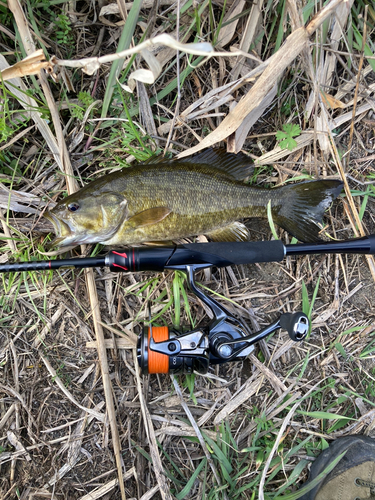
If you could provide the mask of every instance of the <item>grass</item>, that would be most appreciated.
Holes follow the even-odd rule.
[[[307,256],[278,263],[218,270],[197,276],[198,284],[256,329],[272,322],[280,313],[303,309],[314,325],[306,342],[289,346],[287,333],[280,330],[254,351],[269,371],[260,371],[250,360],[213,367],[207,376],[193,375],[176,377],[186,404],[204,440],[202,445],[168,375],[138,377],[132,349],[119,347],[121,341],[130,342],[148,319],[147,306],[150,302],[153,324],[182,329],[208,324],[207,312],[186,287],[186,278],[182,272],[115,274],[103,269],[95,271],[101,321],[105,329],[110,378],[123,467],[130,474],[125,483],[125,497],[142,498],[155,488],[154,498],[200,499],[258,499],[262,488],[265,499],[294,500],[307,477],[309,464],[331,441],[342,435],[367,431],[366,413],[375,406],[374,381],[373,295],[374,283],[365,262],[357,257]],[[36,495],[46,490],[75,500],[105,484],[114,499],[123,495],[111,481],[118,478],[113,439],[107,425],[83,408],[104,414],[107,409],[97,352],[91,343],[96,339],[84,272],[65,268],[57,272],[0,274],[0,469],[0,497],[23,498],[30,487]],[[87,75],[76,69],[65,68],[56,82],[47,77],[76,180],[82,185],[102,175],[164,151],[167,140],[161,126],[173,118],[180,84],[182,112],[212,90],[230,83],[240,58],[206,58],[180,53],[180,75],[176,68],[177,56],[161,47],[154,54],[165,57],[162,72],[153,85],[146,85],[148,115],[136,89],[132,95],[123,90],[131,72],[147,65],[138,55],[121,62],[103,65],[98,74]],[[362,91],[373,83],[373,73],[364,73],[367,67],[374,70],[374,13],[371,2],[361,0],[352,6],[351,19],[335,52],[328,51],[331,28],[327,20],[311,41],[312,76],[299,57],[280,76],[277,97],[253,126],[243,147],[259,163],[250,182],[270,186],[322,176],[338,177],[337,158],[318,141],[314,127],[323,105],[313,98],[315,86],[335,97],[357,73],[363,42],[365,6],[367,10],[367,34],[358,106],[366,102]],[[8,82],[0,82],[0,258],[6,260],[51,259],[45,254],[48,238],[36,205],[23,198],[24,212],[9,209],[17,192],[51,204],[67,195],[66,174],[59,169],[38,125],[27,131],[35,123],[29,111],[38,111],[53,137],[57,136],[44,87],[37,75],[24,77],[20,97]],[[252,7],[246,4],[240,14],[228,16],[231,3],[188,2],[180,9],[179,24],[174,6],[160,5],[155,12],[135,1],[122,27],[120,14],[107,16],[108,26],[83,1],[73,13],[65,2],[44,1],[27,3],[24,12],[38,48],[61,59],[76,59],[121,51],[159,33],[171,33],[179,27],[182,42],[210,42],[218,49],[223,31],[235,26],[229,46],[236,48],[244,38]],[[353,198],[360,222],[368,233],[374,232],[374,187],[370,184],[375,174],[370,158],[373,145],[373,114],[357,115],[352,149],[347,170],[350,193],[331,208],[324,231],[338,240],[353,236],[356,226],[348,215],[349,194]],[[262,19],[245,49],[264,61],[279,51],[292,29],[286,1],[263,2]],[[202,104],[195,119],[177,120],[167,155],[172,157],[212,133],[228,113],[230,102],[207,111]],[[1,53],[10,65],[27,55],[27,43],[18,21],[0,0]],[[273,224],[270,206],[268,222],[248,221],[253,240],[279,238],[289,243],[290,237]],[[337,127],[333,139],[345,162],[351,119]],[[325,82],[317,71],[329,55],[335,55],[333,77]],[[254,78],[229,91],[236,104],[250,91]],[[7,437],[7,431],[12,429],[33,460],[27,461]],[[316,14],[316,2],[306,1],[300,13],[306,23]],[[265,154],[277,150],[279,139],[287,139],[282,155],[262,163]],[[291,142],[297,134],[310,134],[312,141],[301,149]],[[350,105],[345,109],[325,109],[333,121],[353,109]],[[355,85],[337,98],[347,103],[354,98]],[[245,60],[246,70],[239,70],[239,79],[255,67],[251,60]],[[26,111],[21,104],[30,94],[36,104]],[[90,246],[84,251],[92,256],[102,251],[101,246]],[[48,358],[57,375],[52,378],[44,360]],[[66,466],[80,449],[72,469]],[[277,139],[276,131],[284,131],[284,137]],[[53,477],[58,470],[61,475],[54,484]],[[37,215],[26,209],[36,206]],[[65,392],[56,384],[61,379]]]

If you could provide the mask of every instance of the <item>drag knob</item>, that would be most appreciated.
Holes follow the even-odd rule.
[[[285,313],[281,315],[280,320],[280,326],[286,330],[287,330],[289,335],[292,340],[298,342],[304,340],[309,331],[310,325],[309,320],[305,313],[299,312],[293,313]]]

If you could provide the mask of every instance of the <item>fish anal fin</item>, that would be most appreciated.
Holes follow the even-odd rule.
[[[126,221],[136,228],[158,223],[164,219],[171,213],[171,209],[167,207],[154,207],[143,211],[136,214],[130,218]]]
[[[168,241],[169,240],[164,241],[163,240],[159,241],[147,241],[142,243],[143,245],[150,246],[164,247],[169,246],[167,247],[175,245],[174,244],[174,242],[170,240]]]
[[[238,222],[234,222],[234,223],[207,233],[204,233],[213,241],[227,242],[238,241],[249,241],[250,237],[249,231],[243,223]]]

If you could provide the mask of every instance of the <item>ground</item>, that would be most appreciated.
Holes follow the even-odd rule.
[[[292,498],[307,478],[310,462],[335,438],[355,433],[375,436],[374,423],[374,262],[362,255],[291,256],[281,262],[246,265],[198,272],[197,282],[255,331],[276,320],[281,313],[302,310],[310,316],[313,329],[306,340],[296,345],[282,329],[260,343],[245,361],[210,367],[207,375],[139,375],[134,344],[148,314],[149,301],[154,324],[187,327],[208,324],[210,313],[189,290],[181,272],[113,273],[102,267],[93,271],[96,292],[88,288],[89,271],[75,269],[1,274],[0,321],[0,498],[108,499],[129,498],[225,499]],[[136,82],[133,95],[119,84],[129,85],[131,71],[152,67],[148,56],[128,57],[116,83],[110,75],[111,62],[104,62],[93,76],[55,63],[56,83],[50,75],[46,82],[25,65],[14,84],[36,100],[23,111],[22,99],[6,81],[1,84],[0,151],[1,263],[48,258],[51,226],[42,218],[42,212],[76,188],[101,175],[164,150],[173,158],[220,131],[225,116],[235,116],[235,109],[250,93],[260,74],[248,74],[275,53],[291,57],[282,43],[297,29],[299,13],[307,26],[320,6],[314,3],[298,6],[293,2],[262,5],[258,13],[249,2],[183,3],[179,6],[163,1],[143,5],[139,13],[118,14],[114,3],[110,15],[82,1],[76,4],[32,3],[23,6],[25,19],[17,11],[18,2],[0,3],[1,70],[22,60],[29,51],[26,27],[36,48],[44,48],[46,56],[69,60],[114,53],[161,33],[174,34],[178,22],[183,43],[211,42],[218,51],[249,50],[256,60],[219,56],[201,62],[200,55],[181,56],[178,69],[175,49],[150,47],[162,68],[151,83]],[[374,12],[370,2],[356,2],[349,13],[337,11],[309,39],[311,44],[275,76],[275,95],[247,127],[239,120],[236,131],[215,145],[245,152],[256,167],[248,182],[266,187],[313,177],[345,178],[349,185],[325,215],[322,238],[344,240],[362,234],[375,234],[374,180]],[[245,220],[253,241],[269,241],[276,236],[288,245],[292,237],[277,226],[273,233],[268,219]],[[299,125],[291,150],[279,148],[276,133],[287,124]],[[103,253],[100,246],[90,245],[70,251],[65,257]],[[333,71],[330,77],[318,70],[330,57]],[[363,59],[362,37],[367,31],[367,43]],[[333,39],[337,22],[345,28]],[[175,115],[175,124],[169,139],[170,121]],[[218,93],[196,102],[217,88]],[[121,33],[132,34],[126,44]],[[122,474],[124,491],[117,484]],[[61,161],[65,146],[70,153]]]

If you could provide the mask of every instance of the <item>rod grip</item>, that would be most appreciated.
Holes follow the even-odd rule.
[[[183,264],[206,264],[221,267],[242,264],[248,264],[262,262],[269,262],[282,261],[285,254],[285,245],[279,240],[274,241],[252,242],[233,242],[195,243],[178,246],[168,262],[167,267],[171,267]]]

